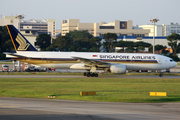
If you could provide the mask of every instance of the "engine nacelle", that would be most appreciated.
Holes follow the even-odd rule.
[[[125,74],[126,72],[126,65],[118,64],[114,65],[111,65],[110,68],[110,72],[112,73]]]

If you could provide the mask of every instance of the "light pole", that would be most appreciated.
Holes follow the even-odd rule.
[[[153,18],[155,19],[150,19],[151,22],[154,23],[154,27],[153,40],[153,55],[155,52],[155,23],[159,21],[159,19]]]

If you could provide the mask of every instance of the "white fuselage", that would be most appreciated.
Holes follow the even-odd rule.
[[[8,55],[6,56],[10,58],[19,60],[24,62],[50,68],[70,69],[83,69],[88,70],[92,68],[85,66],[85,63],[80,63],[80,61],[74,59],[73,57],[77,57],[84,58],[92,60],[96,60],[106,62],[112,64],[122,64],[126,65],[126,69],[129,70],[158,70],[169,69],[176,66],[178,64],[170,58],[165,56],[153,54],[149,54],[131,53],[102,53],[82,52],[39,52],[33,51],[35,52],[24,51],[26,52],[19,52],[15,53],[16,55],[28,57],[25,59],[19,58]],[[96,69],[102,69],[109,66],[101,66],[103,67],[99,67]]]

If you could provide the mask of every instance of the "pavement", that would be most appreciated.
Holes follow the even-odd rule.
[[[105,102],[97,102],[75,101],[66,100],[48,99],[42,99],[22,98],[18,98],[0,97],[0,120],[142,120],[146,119],[151,120],[179,120],[180,116],[180,103],[125,103]]]
[[[86,78],[86,76],[80,75],[0,75],[0,78]],[[135,75],[137,76],[129,75],[99,75],[98,79],[99,78],[161,78],[157,75],[158,76],[153,76]],[[56,69],[55,73],[56,72],[64,72],[62,73],[71,72],[76,72],[81,73],[85,72],[85,70],[81,70],[65,69]],[[180,65],[179,65],[175,67],[170,70],[172,74],[173,73],[179,73],[180,71]],[[168,76],[164,75],[163,77],[160,77],[164,79],[169,78],[167,79],[171,78],[169,79],[174,78],[180,78],[180,76]],[[10,70],[12,70],[13,66],[12,64],[9,64]],[[105,71],[99,70],[96,72],[102,73]],[[89,78],[93,78],[95,77],[91,77]],[[1,68],[0,70],[1,72]],[[54,72],[53,70],[52,72]]]
[[[65,100],[49,99],[40,99],[24,98],[20,98],[0,97],[0,120],[142,120],[146,119],[151,120],[180,120],[180,103],[172,103],[174,102],[168,103],[125,103],[103,102],[98,102],[76,101]],[[0,75],[0,78],[86,78],[85,76],[81,75]],[[100,75],[99,78],[155,78],[159,78],[159,76],[145,76],[139,75],[135,76],[119,75]],[[180,78],[180,76],[167,76],[165,75],[161,78],[167,79]],[[170,70],[178,73],[180,70],[180,65]],[[70,72],[68,71],[64,70],[65,72]]]
[[[82,72],[88,72],[85,70],[80,70],[66,69],[57,69],[54,71],[51,72],[77,72],[82,73],[80,72],[84,73]],[[176,72],[174,73],[180,72],[180,65],[178,65],[175,67],[170,69],[170,72]],[[12,71],[13,71],[13,64],[8,64],[9,66],[9,70]],[[105,71],[101,70],[97,70],[96,72],[102,73]],[[0,67],[0,73],[2,71],[2,67]]]
[[[0,75],[0,78],[87,78],[86,76],[80,75]],[[148,75],[150,76],[144,75],[100,75],[98,78],[120,78],[118,79],[125,78],[133,78],[131,79],[138,78],[144,78],[142,79],[148,78],[159,79],[157,78],[166,79],[177,79],[179,78],[180,80],[180,76],[168,76],[164,75],[163,77],[159,77],[158,75],[156,76],[152,76]],[[96,78],[98,77],[87,77],[90,78],[94,79],[92,78]]]

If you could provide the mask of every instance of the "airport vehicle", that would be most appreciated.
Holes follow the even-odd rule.
[[[34,67],[36,66],[31,66],[29,67],[28,67],[24,70],[27,72],[35,72],[39,70]]]
[[[7,65],[2,65],[2,72],[8,72],[9,70],[9,66]]]
[[[39,72],[46,72],[47,70],[47,68],[45,67],[39,67],[37,68]]]
[[[55,68],[47,68],[48,71],[55,71]]]
[[[174,60],[168,57],[160,55],[155,54],[151,54],[129,53],[114,53],[82,52],[42,52],[38,51],[13,25],[7,25],[7,28],[16,51],[16,53],[5,53],[7,58],[9,58],[20,61],[45,67],[49,68],[76,69],[86,70],[88,71],[84,73],[84,76],[90,77],[98,77],[98,74],[94,71],[99,70],[103,70],[107,72],[122,74],[126,73],[126,70],[157,70],[161,71],[162,70],[169,69],[176,66],[177,64]],[[159,76],[161,77],[164,75],[160,72]]]
[[[47,68],[43,67],[29,66],[31,67],[27,66],[25,68],[26,73],[27,72],[46,72],[47,70]]]

